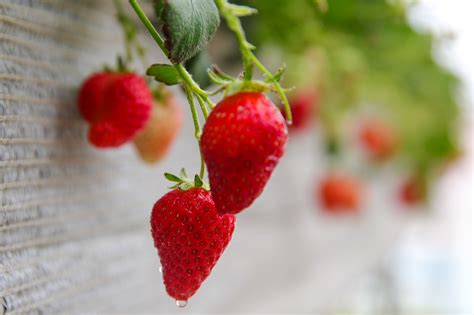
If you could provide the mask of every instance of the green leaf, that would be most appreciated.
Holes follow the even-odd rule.
[[[181,168],[180,173],[181,178],[186,178],[187,176],[186,172],[184,168]]]
[[[180,183],[178,182],[182,182],[182,180],[178,177],[177,176],[170,173],[164,173],[165,178],[169,180],[170,181]]]
[[[150,76],[154,76],[156,81],[162,82],[163,83],[167,85],[171,85],[178,84],[181,80],[181,78],[178,72],[174,66],[166,64],[152,64],[147,70],[146,74]]]
[[[203,186],[203,182],[199,175],[196,174],[194,180],[194,186],[198,188]]]
[[[165,39],[165,44],[169,52],[168,58],[174,63],[181,63],[189,59],[201,51],[214,34],[218,27],[220,22],[218,10],[213,0],[155,0],[155,10],[157,14],[162,32]]]

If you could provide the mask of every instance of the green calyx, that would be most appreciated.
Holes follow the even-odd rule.
[[[227,22],[227,25],[231,31],[235,34],[240,50],[244,67],[243,78],[246,81],[252,81],[253,68],[256,67],[265,77],[265,83],[272,87],[268,90],[275,92],[279,97],[285,111],[287,123],[292,124],[292,115],[290,106],[284,89],[279,83],[282,71],[282,69],[280,74],[274,75],[266,68],[253,52],[255,46],[248,42],[244,31],[240,21],[241,17],[255,14],[258,11],[249,7],[236,5],[229,3],[228,0],[215,0],[215,2],[223,19]],[[244,88],[255,88],[259,85],[249,85],[245,84]]]
[[[250,80],[246,79],[244,74],[238,77],[240,78],[234,78],[220,70],[217,66],[213,66],[212,69],[209,69],[208,74],[211,81],[220,86],[220,88],[210,94],[216,94],[220,92],[224,91],[225,96],[235,94],[241,92],[257,92],[261,93],[272,92],[276,92],[274,81],[279,82],[286,67],[279,68],[275,74],[270,77],[266,77],[265,80]],[[284,89],[285,92],[291,91],[292,88],[288,89]]]
[[[192,179],[187,177],[184,167],[180,172],[178,176],[170,173],[164,173],[165,178],[174,183],[174,185],[168,188],[173,189],[179,189],[185,191],[194,188],[202,188],[208,191],[210,190],[209,184],[204,181],[200,175],[196,174]]]

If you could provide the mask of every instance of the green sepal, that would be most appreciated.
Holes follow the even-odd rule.
[[[264,81],[268,83],[272,82],[272,80],[274,80],[279,83],[282,77],[282,76],[286,69],[286,67],[284,64],[283,66],[279,68],[273,76],[273,77],[264,79],[266,80]]]
[[[147,70],[146,75],[154,77],[156,81],[163,83],[167,85],[173,85],[178,84],[181,80],[179,73],[175,67],[171,65],[167,64],[152,64]]]
[[[223,72],[217,65],[213,65],[212,68],[208,69],[208,74],[211,81],[219,85],[225,85],[235,81],[235,78]]]
[[[165,178],[175,184],[168,188],[173,189],[188,190],[194,188],[202,188],[209,191],[210,190],[209,185],[205,182],[203,180],[199,175],[195,175],[193,179],[187,177],[184,168],[181,168],[179,176],[169,173],[164,173]]]
[[[199,175],[196,174],[194,178],[194,183],[195,187],[199,187],[198,188],[203,186],[204,183],[203,182]]]
[[[216,74],[212,69],[209,69],[208,71],[208,75],[211,81],[216,84],[221,85],[227,84],[231,82],[230,80],[224,79]]]
[[[181,183],[178,187],[180,190],[184,190],[184,191],[188,190],[195,187],[194,186],[192,183],[186,182]]]
[[[234,15],[238,17],[242,17],[252,15],[258,13],[258,10],[254,8],[246,6],[240,5],[228,4],[227,7],[232,13]]]
[[[165,178],[169,180],[170,181],[175,182],[179,182],[183,181],[177,176],[170,173],[164,173]]]

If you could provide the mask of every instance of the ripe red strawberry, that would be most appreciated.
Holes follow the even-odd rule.
[[[415,205],[420,203],[424,201],[426,197],[426,191],[425,186],[422,180],[415,176],[406,180],[402,185],[400,189],[400,199],[404,204],[409,205]]]
[[[153,208],[151,216],[151,226],[152,236],[160,258],[165,286],[168,294],[176,300],[186,301],[195,293],[208,276],[230,241],[234,230],[235,220],[234,215],[218,215],[211,193],[202,188],[193,188],[185,191],[178,189],[170,191],[157,201]]]
[[[292,114],[292,124],[288,127],[290,131],[295,130],[293,131],[301,130],[307,127],[311,122],[314,118],[315,112],[317,109],[318,96],[314,89],[308,89],[299,91],[289,100],[291,108]],[[282,114],[286,119],[286,115],[284,109],[281,109]]]
[[[247,92],[233,95],[222,100],[211,113],[204,127],[201,142],[201,151],[207,166],[212,194],[218,212],[222,214],[235,214],[250,206],[255,199],[261,194],[276,165],[283,154],[288,137],[285,121],[279,111],[270,100],[260,93]]]
[[[152,106],[152,95],[145,80],[141,77],[132,73],[123,73],[102,72],[93,75],[86,80],[80,90],[78,103],[79,109],[84,119],[91,124],[88,137],[90,142],[97,147],[117,147],[129,141],[135,136],[137,132],[143,128],[149,117]]]
[[[162,159],[169,149],[181,126],[182,120],[182,110],[172,92],[166,89],[162,89],[160,92],[160,99],[155,100],[150,119],[144,129],[138,134],[134,140],[135,147],[141,158],[145,161],[151,163],[155,163]]]
[[[362,187],[358,180],[347,175],[336,173],[331,173],[322,180],[317,188],[317,195],[325,211],[332,213],[355,213],[359,211],[362,195]]]
[[[113,75],[113,73],[109,72],[100,72],[94,74],[87,79],[83,84],[79,92],[78,107],[81,114],[84,119],[88,122],[93,122],[97,114],[101,108],[104,102],[103,101],[104,96],[103,92],[108,83]]]
[[[376,160],[384,160],[392,156],[396,151],[398,144],[398,140],[392,127],[382,121],[375,119],[363,121],[359,134],[360,141],[371,157]]]

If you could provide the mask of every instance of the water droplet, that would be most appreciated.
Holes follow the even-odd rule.
[[[176,305],[181,308],[184,308],[187,304],[187,300],[176,300]]]
[[[159,272],[162,273],[163,273],[163,268],[161,265],[159,268]]]

